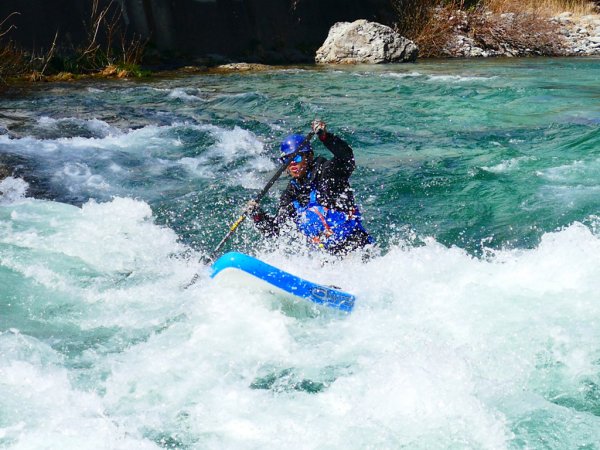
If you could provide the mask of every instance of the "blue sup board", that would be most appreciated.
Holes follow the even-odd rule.
[[[219,258],[212,266],[211,278],[220,278],[226,276],[225,274],[236,275],[240,281],[254,283],[258,282],[271,292],[288,294],[298,299],[307,300],[316,304],[343,311],[350,312],[354,306],[355,299],[353,295],[332,287],[318,284],[305,280],[250,256],[236,252],[230,252]]]

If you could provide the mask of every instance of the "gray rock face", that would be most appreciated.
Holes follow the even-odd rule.
[[[389,27],[381,24],[364,20],[359,20],[352,22],[338,22],[331,27],[327,38],[321,47],[317,50],[315,59],[317,63],[349,64],[364,63],[384,63],[407,62],[413,61],[417,58],[418,48],[412,41],[401,36]]]

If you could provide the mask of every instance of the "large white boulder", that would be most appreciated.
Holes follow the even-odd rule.
[[[317,50],[315,60],[318,63],[348,64],[363,63],[390,63],[414,61],[418,53],[418,47],[410,40],[403,37],[387,26],[378,23],[365,20],[358,20],[353,22],[338,22],[331,27],[327,38],[321,47]]]

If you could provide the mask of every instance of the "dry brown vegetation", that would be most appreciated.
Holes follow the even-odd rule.
[[[21,74],[27,71],[28,61],[24,52],[17,48],[12,41],[9,40],[7,36],[14,27],[10,22],[10,19],[19,13],[14,12],[0,22],[0,82],[3,82],[6,77],[12,76],[15,74]]]
[[[567,11],[572,13],[576,16],[581,16],[595,13],[597,9],[597,5],[593,2],[586,0],[483,0],[483,5],[491,12],[500,14],[509,12],[518,13],[531,13],[546,17],[552,17]]]
[[[562,54],[563,43],[556,24],[552,23],[534,12],[511,12],[509,13],[475,13],[470,15],[468,33],[481,48],[499,51],[509,50],[524,55],[545,55],[550,56]]]
[[[99,0],[88,0],[90,4],[90,16],[86,22],[87,38],[82,44],[76,47],[61,41],[61,34],[57,31],[50,48],[45,50],[30,49],[26,50],[19,48],[10,38],[10,31],[15,27],[9,23],[18,13],[12,13],[0,22],[0,83],[9,78],[25,77],[28,81],[67,80],[75,78],[75,74],[90,74],[111,77],[139,76],[144,75],[139,66],[147,43],[136,36],[129,36],[123,27],[122,12],[119,2],[111,1],[103,8],[99,8]]]
[[[567,11],[577,16],[581,16],[597,12],[597,5],[585,0],[454,0],[394,0],[393,4],[398,14],[397,31],[417,43],[421,57],[447,56],[452,54],[452,41],[458,33],[467,37],[481,48],[498,52],[508,51],[516,54],[547,55],[562,54],[562,38],[558,32],[557,25],[547,19]]]
[[[1,43],[0,41],[0,82],[2,82],[8,77],[22,74],[27,72],[28,65],[28,61],[24,52],[19,49],[11,42]]]
[[[440,0],[400,0],[393,3],[399,18],[396,29],[400,34],[414,41],[419,46],[419,55],[426,58],[430,57],[441,56],[448,43],[455,31],[461,24],[462,20],[461,16],[456,14],[456,11],[462,11],[465,7],[464,2],[452,1],[448,2]]]
[[[87,39],[82,48],[77,51],[78,56],[75,61],[78,71],[113,73],[113,66],[118,73],[129,72],[128,67],[138,65],[141,61],[146,43],[136,36],[128,37],[122,26],[122,11],[118,3],[113,0],[102,10],[99,6],[99,0],[92,0],[90,17],[86,25],[88,32]]]

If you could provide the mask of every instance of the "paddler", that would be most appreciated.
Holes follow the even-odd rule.
[[[305,142],[305,136],[294,134],[286,137],[281,144],[279,161],[283,164],[289,162],[287,172],[292,178],[280,197],[278,210],[275,217],[268,216],[253,200],[249,205],[253,219],[258,229],[268,237],[279,235],[286,223],[293,222],[299,231],[306,236],[310,243],[332,254],[343,256],[352,251],[374,243],[374,239],[370,236],[362,225],[360,212],[355,202],[349,179],[356,165],[352,148],[341,138],[327,131],[326,124],[321,119],[312,122],[312,129],[322,143],[334,156],[329,160],[321,156],[315,157],[310,142]],[[290,155],[299,152],[290,162]]]

